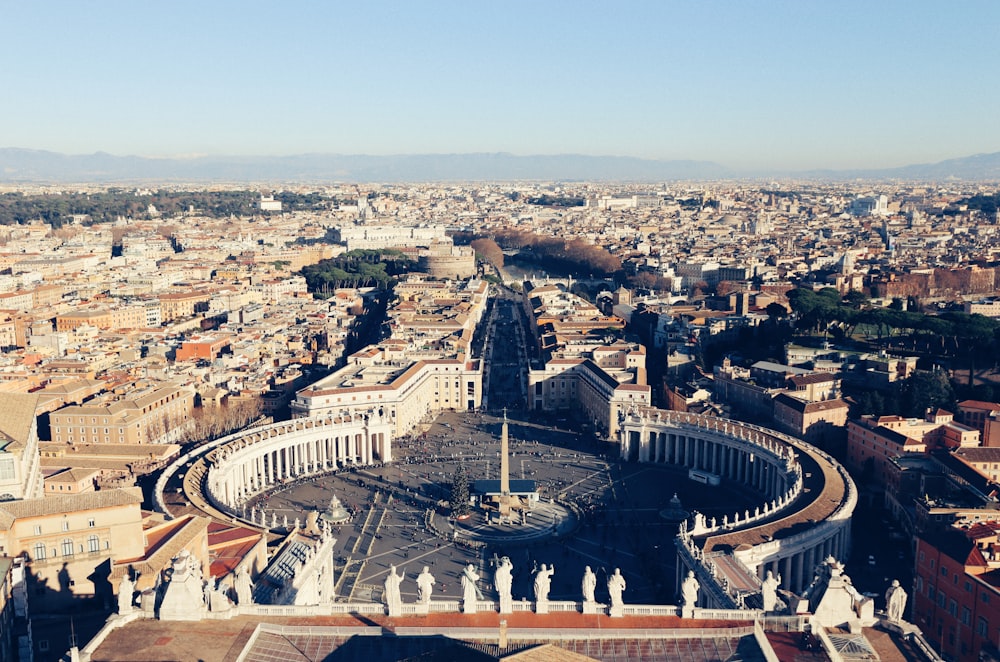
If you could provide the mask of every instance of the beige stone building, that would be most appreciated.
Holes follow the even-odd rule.
[[[528,387],[528,408],[540,411],[563,411],[576,410],[586,423],[594,426],[595,433],[613,439],[617,434],[620,415],[638,407],[650,406],[651,400],[651,388],[643,382],[645,365],[636,365],[632,371],[621,370],[610,373],[586,357],[549,360],[542,369],[529,370]],[[629,358],[635,357],[635,353],[630,351]]]
[[[423,360],[402,364],[388,360],[383,351],[375,346],[352,355],[348,366],[298,392],[290,406],[293,417],[366,414],[374,409],[392,422],[395,435],[407,434],[419,422],[428,416],[444,410],[475,410],[482,405],[482,366],[480,360],[463,358]]]
[[[58,471],[44,478],[44,490],[45,496],[52,496],[83,493],[95,491],[95,487],[100,471],[93,469],[81,469],[67,468]]]
[[[187,292],[172,292],[161,294],[157,297],[160,303],[162,321],[167,322],[180,318],[192,316],[197,312],[201,312],[201,309],[208,310],[208,305],[212,296],[210,292],[204,291],[189,291]]]
[[[831,444],[842,439],[849,412],[848,404],[840,399],[810,402],[782,392],[774,398],[773,420],[776,429],[798,437],[814,445],[828,450]]]
[[[103,594],[110,595],[110,586],[107,581],[114,559],[138,557],[143,554],[144,544],[141,507],[143,494],[138,487],[0,503],[0,554],[29,558],[30,595],[58,604],[74,598],[87,597]]]
[[[103,443],[133,444],[154,443],[173,443],[180,438],[191,419],[194,407],[194,391],[184,386],[169,385],[151,390],[136,397],[104,403],[87,404],[66,407],[50,414],[51,441],[58,443]]]

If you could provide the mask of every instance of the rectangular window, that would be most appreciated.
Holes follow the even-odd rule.
[[[957,616],[957,604],[955,600],[949,600],[949,604],[948,609],[949,613],[953,616]]]
[[[962,612],[961,621],[963,625],[969,626],[971,618],[971,613],[968,607],[962,606]]]
[[[937,596],[937,603],[939,607],[944,608],[946,603],[946,598],[943,592],[939,590]]]
[[[7,481],[13,481],[15,478],[15,459],[13,453],[4,453],[0,458],[0,480]]]
[[[985,617],[979,617],[977,627],[977,633],[985,638],[988,634],[988,623]]]

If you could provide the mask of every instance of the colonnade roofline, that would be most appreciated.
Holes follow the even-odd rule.
[[[787,461],[794,462],[796,454],[793,448],[798,449],[803,442],[776,431],[759,426],[735,420],[686,412],[659,409],[651,407],[644,407],[624,414],[621,425],[642,426],[670,425],[675,426],[690,426],[696,429],[720,434],[741,442],[755,445]]]

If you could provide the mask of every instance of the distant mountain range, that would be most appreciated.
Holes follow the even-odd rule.
[[[186,158],[153,158],[107,154],[71,155],[38,150],[0,147],[0,183],[225,182],[380,182],[558,180],[619,181],[654,181],[784,177],[818,179],[894,179],[936,181],[950,180],[1000,181],[1000,153],[983,154],[933,163],[878,170],[818,170],[803,172],[741,172],[710,161],[678,160],[654,160],[626,157],[574,155],[543,155],[521,156],[504,153],[434,154],[380,156],[323,154],[309,154],[279,157],[213,156]]]

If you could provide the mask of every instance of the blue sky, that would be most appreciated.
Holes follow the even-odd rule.
[[[251,0],[92,1],[0,0],[0,147],[161,156],[196,154],[282,155],[315,152],[354,154],[509,152],[517,154],[575,153],[715,161],[731,167],[800,168],[887,167],[1000,150],[1000,45],[1000,3],[994,0],[773,2],[704,0],[631,2],[545,1],[255,2]]]

